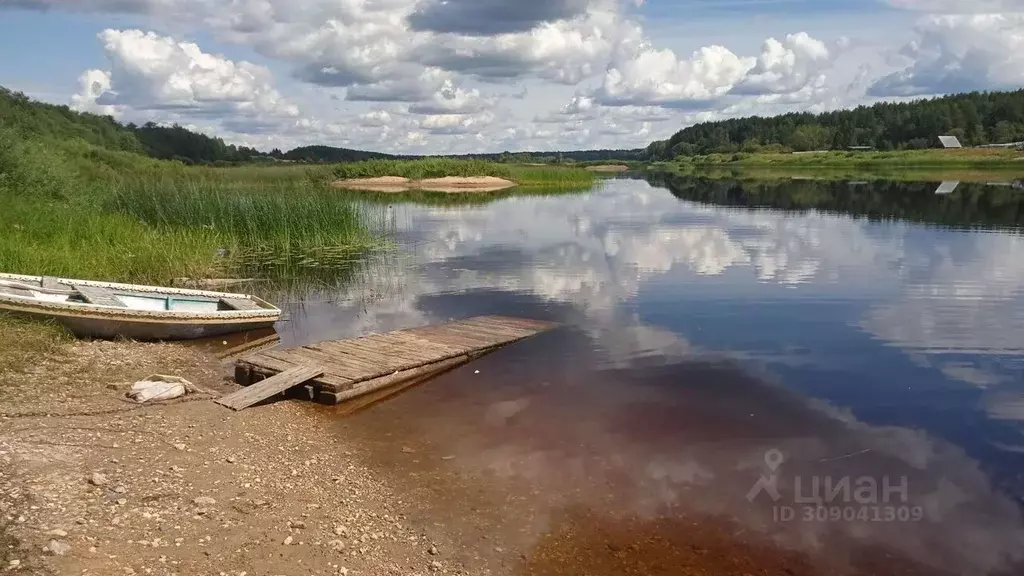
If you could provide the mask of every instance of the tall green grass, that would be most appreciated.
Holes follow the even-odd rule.
[[[512,175],[507,165],[479,160],[464,160],[444,158],[427,158],[429,159],[402,160],[379,159],[357,162],[338,164],[333,169],[335,177],[342,179],[365,178],[392,176],[414,179],[437,178],[451,176],[465,177],[476,176],[491,176],[510,179]]]
[[[379,235],[385,228],[384,210],[359,206],[322,185],[308,185],[296,182],[254,187],[229,187],[209,182],[163,180],[152,182],[134,182],[118,186],[111,203],[111,211],[135,218],[154,229],[169,231],[202,231],[215,239],[220,258],[216,265],[225,273],[261,277],[297,276],[305,269],[315,269],[320,275],[332,268],[344,268],[366,252],[384,245]]]
[[[165,283],[178,276],[206,277],[215,273],[218,239],[209,230],[170,230],[153,228],[125,215],[109,214],[63,203],[25,201],[0,193],[0,199],[8,208],[0,212],[0,227],[6,231],[0,241],[0,270],[26,274],[153,283]]]
[[[342,275],[363,252],[381,245],[383,209],[362,207],[329,190],[330,172],[295,166],[216,168],[187,167],[179,163],[154,160],[126,152],[100,149],[84,143],[22,140],[0,130],[0,248],[0,270],[19,273],[164,284],[179,276],[201,277],[239,275],[277,278],[299,276],[312,267],[321,278]]]
[[[578,168],[554,166],[541,167],[514,165],[510,167],[511,179],[523,187],[534,187],[556,189],[587,189],[599,182],[600,178],[592,172]]]
[[[59,146],[44,142],[24,141],[12,138],[10,133],[0,133],[0,231],[0,270],[17,273],[132,280],[166,279],[174,271],[192,273],[207,268],[215,251],[215,243],[209,234],[176,234],[152,229],[129,217],[104,213],[100,205],[104,189],[102,183],[82,176],[69,156],[63,153]]]

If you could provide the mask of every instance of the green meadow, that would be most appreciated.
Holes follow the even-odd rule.
[[[774,153],[762,152],[681,156],[672,161],[654,163],[653,166],[676,166],[682,169],[701,167],[752,167],[763,168],[822,169],[902,170],[907,169],[977,169],[1024,172],[1024,153],[1013,149],[966,148],[962,149],[939,149],[880,151],[837,151]]]

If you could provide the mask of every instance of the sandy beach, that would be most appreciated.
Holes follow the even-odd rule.
[[[340,440],[323,445],[329,419],[317,414],[318,406],[285,401],[236,414],[211,402],[212,395],[231,389],[224,365],[213,356],[186,346],[112,342],[72,342],[22,374],[0,374],[0,509],[3,513],[1,568],[26,574],[298,574],[479,573],[480,566],[466,566],[452,555],[453,546],[435,527],[410,525],[404,517],[404,503],[361,461],[359,447]],[[155,372],[185,376],[204,392],[166,403],[138,405],[123,397],[132,382]]]
[[[405,192],[414,190],[449,193],[482,192],[493,192],[515,187],[516,183],[502,178],[487,176],[463,177],[448,177],[414,180],[408,178],[392,176],[338,180],[332,183],[334,187],[343,189],[391,193]]]

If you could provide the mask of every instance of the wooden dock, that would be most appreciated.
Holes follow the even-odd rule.
[[[242,409],[284,390],[302,384],[309,387],[313,399],[321,403],[336,404],[367,395],[406,387],[433,377],[506,345],[557,327],[556,323],[500,316],[482,316],[440,325],[414,328],[350,339],[326,342],[296,348],[258,351],[236,361],[235,377],[239,384],[248,386],[261,382],[260,386],[238,392],[217,401],[234,409]]]

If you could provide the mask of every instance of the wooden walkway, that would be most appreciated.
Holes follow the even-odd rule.
[[[259,351],[236,361],[235,378],[241,385],[248,386],[281,373],[303,374],[293,369],[306,368],[318,375],[303,381],[311,386],[314,399],[321,403],[335,404],[368,394],[425,380],[508,344],[554,328],[556,323],[499,316],[482,316],[441,325],[421,327],[345,340],[331,341],[297,348]],[[260,395],[255,390],[247,394],[242,391],[232,395],[237,399],[225,398],[223,404],[231,406],[234,401],[247,405]],[[277,388],[290,382],[291,378],[281,378],[267,384],[267,397],[282,392]]]

